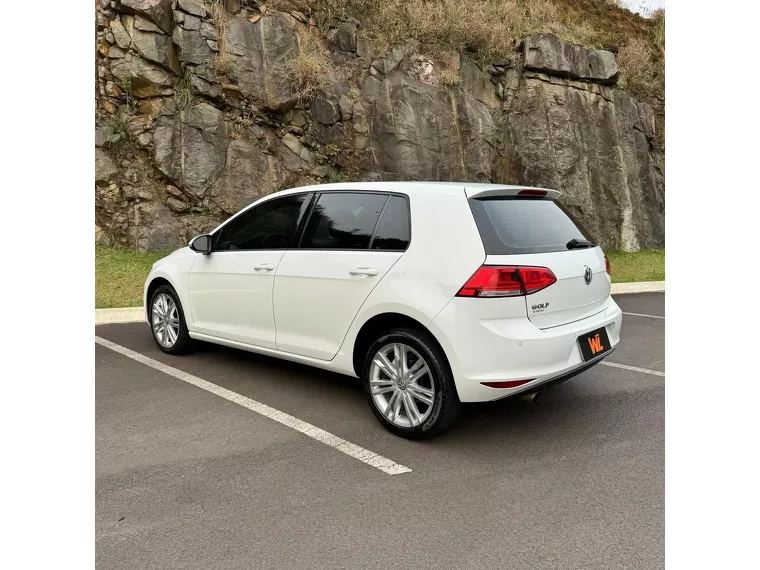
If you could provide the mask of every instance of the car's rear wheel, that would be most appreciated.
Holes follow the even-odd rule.
[[[449,366],[441,349],[429,335],[415,329],[396,329],[384,334],[371,346],[366,355],[363,370],[363,382],[372,410],[383,425],[390,431],[402,437],[413,439],[430,438],[440,433],[451,425],[459,413],[460,403]]]
[[[155,341],[161,350],[169,354],[181,354],[186,352],[191,348],[192,340],[189,335],[181,305],[173,288],[169,285],[160,285],[151,296],[150,307],[150,320],[151,330]]]

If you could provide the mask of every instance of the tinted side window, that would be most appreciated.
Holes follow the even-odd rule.
[[[367,249],[379,216],[389,196],[383,194],[363,193],[326,193],[320,195],[312,211],[302,239],[300,247],[306,249]]]
[[[309,194],[300,194],[271,200],[253,208],[240,215],[222,228],[214,246],[213,250],[245,250],[282,249],[292,247],[299,219],[306,207]]]
[[[378,250],[404,251],[408,247],[410,239],[410,225],[408,204],[406,199],[398,196],[392,196],[390,201],[383,214],[370,249]]]
[[[561,205],[554,201],[548,200],[509,198],[498,198],[494,199],[471,199],[469,203],[488,255],[502,255],[567,251],[567,243],[573,239],[593,241],[582,228]]]

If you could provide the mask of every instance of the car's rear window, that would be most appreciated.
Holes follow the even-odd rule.
[[[551,200],[502,197],[503,198],[470,199],[469,203],[488,255],[505,255],[567,251],[567,243],[573,239],[594,241],[571,216],[568,212],[556,202]]]

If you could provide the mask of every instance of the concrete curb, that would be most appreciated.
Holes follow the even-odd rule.
[[[665,292],[665,281],[658,281],[654,282],[644,282],[618,283],[612,284],[611,292],[614,295],[636,293],[659,292]]]
[[[106,324],[140,322],[145,322],[145,315],[143,307],[132,307],[128,308],[121,308],[99,309],[95,309],[95,325]],[[651,292],[665,292],[665,281],[659,282],[620,283],[612,284],[612,295]]]
[[[95,309],[95,324],[129,323],[132,322],[145,322],[145,313],[143,307],[131,307],[129,308],[121,308]]]

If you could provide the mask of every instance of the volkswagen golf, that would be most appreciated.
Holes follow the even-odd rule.
[[[456,420],[462,402],[490,401],[518,394],[535,394],[551,383],[567,380],[603,360],[618,345],[623,315],[611,296],[610,268],[602,249],[558,201],[558,190],[491,184],[415,182],[368,182],[308,186],[273,193],[244,208],[210,233],[195,237],[189,244],[155,263],[143,287],[146,318],[159,349],[172,355],[188,352],[195,341],[206,341],[305,364],[360,378],[374,416],[390,431],[405,438],[427,438],[442,432]]]

